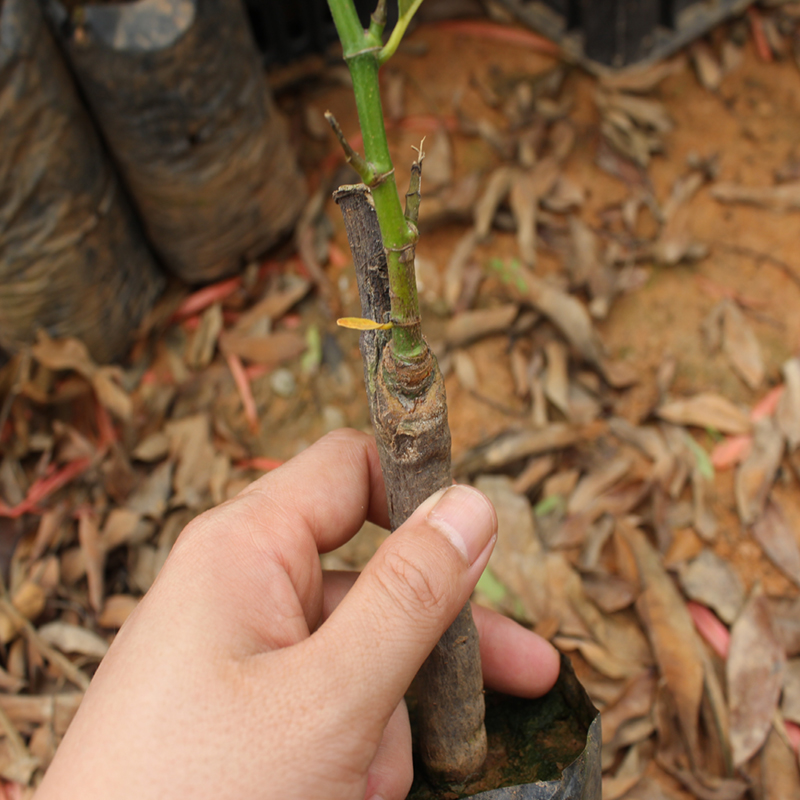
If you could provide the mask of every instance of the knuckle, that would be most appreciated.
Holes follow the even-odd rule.
[[[444,609],[446,602],[442,585],[431,577],[430,570],[426,570],[414,557],[400,549],[393,549],[387,553],[385,563],[386,571],[382,579],[386,591],[401,609],[415,619],[430,616]]]

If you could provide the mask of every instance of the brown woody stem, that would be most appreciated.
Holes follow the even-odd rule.
[[[425,499],[438,489],[451,485],[450,440],[444,384],[436,359],[426,345],[421,358],[411,363],[395,359],[388,335],[381,331],[364,331],[360,341],[369,403],[385,481],[392,531],[399,527]],[[483,685],[477,632],[467,603],[424,664],[417,678],[420,753],[429,774],[439,781],[460,783],[480,769],[486,756]],[[334,196],[342,212],[355,267],[364,317],[384,322],[389,316],[389,296],[386,257],[377,216],[369,191],[364,185],[341,187]]]

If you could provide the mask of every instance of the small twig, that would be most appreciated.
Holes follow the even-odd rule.
[[[347,162],[351,164],[366,185],[370,185],[375,181],[376,177],[375,172],[366,160],[352,148],[344,135],[342,130],[338,122],[330,111],[326,111],[324,115],[332,129],[345,153]]]
[[[7,599],[3,598],[0,601],[0,609],[14,621],[30,644],[37,649],[43,657],[61,671],[62,675],[84,691],[88,689],[90,681],[89,677],[65,656],[45,642],[32,625]]]
[[[406,201],[404,215],[408,223],[414,226],[415,230],[418,224],[419,212],[421,200],[421,175],[422,165],[425,155],[423,148],[425,137],[421,141],[419,148],[414,148],[418,154],[418,158],[412,163],[409,187],[405,197]]]

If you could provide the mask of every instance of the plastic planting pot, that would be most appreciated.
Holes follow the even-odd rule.
[[[528,700],[490,693],[486,697],[486,723],[489,746],[487,759],[481,774],[463,786],[436,786],[429,783],[420,764],[415,764],[415,781],[407,800],[455,800],[468,797],[483,800],[601,800],[601,738],[600,715],[576,677],[568,659],[562,655],[560,676],[552,690],[540,699]]]

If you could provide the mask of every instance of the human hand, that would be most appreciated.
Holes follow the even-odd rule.
[[[195,518],[181,534],[158,578],[119,633],[100,666],[40,788],[36,799],[121,800],[135,798],[358,800],[404,800],[412,780],[411,737],[403,695],[425,658],[468,598],[489,558],[498,527],[494,510],[484,496],[470,487],[453,487],[428,499],[381,547],[360,576],[322,573],[318,556],[350,540],[366,519],[388,526],[384,486],[373,439],[354,431],[337,431],[254,483],[235,498]],[[558,675],[558,655],[547,642],[500,615],[475,606],[486,685],[527,698],[547,692]]]

